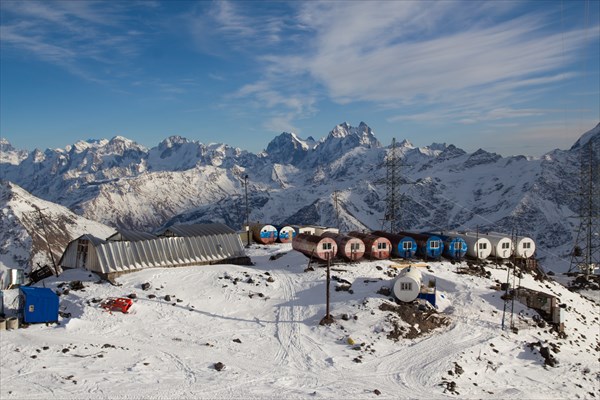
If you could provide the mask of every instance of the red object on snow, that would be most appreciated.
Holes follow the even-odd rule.
[[[120,311],[123,313],[127,313],[133,303],[132,299],[126,298],[110,298],[104,301],[99,305],[103,308],[109,311]]]

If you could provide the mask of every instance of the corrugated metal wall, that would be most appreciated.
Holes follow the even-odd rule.
[[[173,266],[220,261],[225,259],[245,256],[244,250],[239,235],[234,233],[220,235],[196,237],[161,237],[156,239],[132,242],[120,241],[112,241],[95,244],[89,244],[85,268],[89,270],[104,273],[122,272],[147,268]],[[69,268],[82,267],[77,262],[77,248],[79,240],[75,240],[69,244],[62,258],[61,266]]]

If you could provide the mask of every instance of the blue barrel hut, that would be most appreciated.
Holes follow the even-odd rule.
[[[417,251],[417,242],[411,237],[405,235],[399,234],[395,234],[387,232],[381,231],[373,231],[372,234],[378,236],[386,238],[391,242],[392,248],[392,255],[399,258],[409,259],[413,257]]]
[[[444,235],[445,234],[434,232],[425,232],[424,235],[432,236],[436,236],[442,240],[443,244],[443,255],[448,258],[456,260],[464,258],[467,252],[468,247],[466,241],[460,237]]]
[[[437,259],[441,257],[444,247],[443,241],[437,236],[433,235],[425,235],[417,233],[407,232],[398,232],[399,235],[407,236],[412,238],[416,241],[417,245],[417,254],[421,257],[428,259]]]
[[[58,295],[48,288],[30,287],[20,286],[20,309],[22,313],[24,323],[39,323],[58,322],[59,302]]]

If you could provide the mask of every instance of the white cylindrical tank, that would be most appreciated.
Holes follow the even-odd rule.
[[[462,238],[467,244],[467,255],[474,258],[479,259],[484,259],[488,258],[491,254],[492,250],[492,245],[489,239],[475,233],[467,232],[460,233],[456,232],[451,232],[446,235]]]
[[[421,272],[416,267],[410,267],[401,271],[394,284],[392,292],[397,299],[403,302],[411,302],[417,298],[421,290],[422,278]]]

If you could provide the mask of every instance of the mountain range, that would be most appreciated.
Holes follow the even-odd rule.
[[[369,126],[362,121],[357,128],[343,122],[319,140],[285,132],[274,138],[263,152],[255,154],[223,144],[206,144],[174,135],[149,149],[119,135],[110,139],[80,141],[63,149],[25,151],[16,149],[4,139],[0,140],[0,174],[3,191],[0,209],[7,210],[7,200],[20,187],[38,198],[64,206],[77,215],[113,227],[151,231],[176,223],[223,222],[237,229],[241,228],[246,218],[245,192],[247,188],[250,220],[276,224],[314,224],[339,226],[342,231],[381,228],[386,196],[386,158],[391,146],[382,146]],[[434,143],[425,147],[416,147],[405,140],[395,146],[402,165],[398,182],[402,196],[400,219],[404,230],[491,230],[534,237],[538,246],[538,255],[549,269],[564,269],[565,258],[572,249],[578,224],[576,216],[579,205],[579,162],[582,152],[591,145],[597,158],[600,151],[600,124],[584,134],[569,150],[555,150],[537,158],[522,156],[505,157],[480,149],[470,154],[452,145]]]

